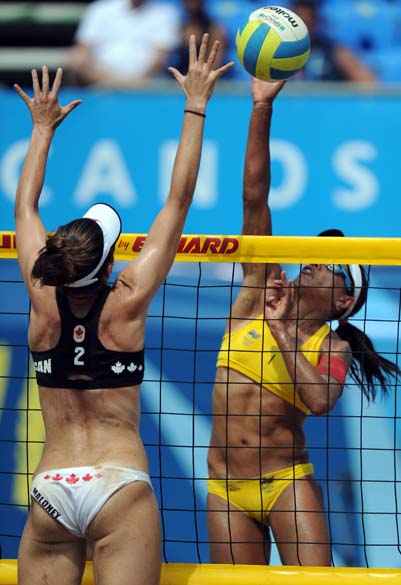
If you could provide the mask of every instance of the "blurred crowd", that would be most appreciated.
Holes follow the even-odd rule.
[[[140,87],[146,80],[167,78],[166,68],[171,65],[184,71],[187,67],[187,39],[193,32],[199,44],[203,32],[209,32],[210,36],[221,41],[220,61],[235,60],[237,64],[230,72],[231,79],[244,80],[250,78],[235,58],[235,36],[238,27],[252,11],[264,5],[260,0],[89,0],[68,40],[68,53],[64,64],[69,84],[123,88]],[[276,4],[286,6],[301,16],[310,31],[312,46],[308,63],[298,75],[298,80],[313,81],[343,81],[384,83],[401,82],[401,0],[281,0]]]

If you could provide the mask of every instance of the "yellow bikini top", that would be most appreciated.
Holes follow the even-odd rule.
[[[217,366],[228,367],[241,373],[307,414],[311,412],[302,401],[295,389],[295,385],[290,377],[282,355],[266,321],[261,313],[260,316],[231,333],[224,335],[217,360]],[[316,367],[318,363],[320,349],[323,341],[330,332],[330,327],[325,323],[301,346],[301,350],[307,360]],[[263,359],[260,358],[263,351]]]

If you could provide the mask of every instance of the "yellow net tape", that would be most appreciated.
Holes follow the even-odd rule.
[[[180,240],[175,261],[184,262],[246,262],[250,261],[254,262],[303,263],[301,262],[330,263],[334,259],[339,263],[401,265],[401,238],[375,238],[325,237],[261,236],[207,235],[183,235]],[[146,238],[146,234],[122,234],[116,244],[115,260],[131,260],[139,253]],[[4,230],[0,235],[0,258],[8,259],[17,258],[14,232]]]
[[[212,565],[180,564],[171,563],[162,565],[161,585],[261,585],[265,583],[271,585],[320,585],[336,585],[340,582],[355,585],[370,583],[386,583],[386,585],[399,585],[401,577],[401,570],[393,569],[337,568],[303,567],[272,567],[249,565]],[[13,560],[0,561],[0,585],[17,585],[17,562]],[[94,585],[92,563],[88,562],[83,576],[82,585]]]

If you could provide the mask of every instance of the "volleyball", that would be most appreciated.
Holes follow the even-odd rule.
[[[289,9],[277,6],[265,6],[252,12],[247,20],[238,29],[236,36],[236,49],[238,58],[242,66],[253,76],[264,81],[274,81],[288,79],[297,73],[307,62],[310,52],[310,37],[308,29],[300,17]]]

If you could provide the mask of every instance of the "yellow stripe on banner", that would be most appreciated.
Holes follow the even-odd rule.
[[[292,57],[288,58],[279,58],[273,59],[271,67],[284,71],[292,71],[298,69],[303,66],[304,66],[308,59],[310,54],[309,48],[305,53]]]
[[[255,76],[262,80],[269,81],[270,79],[270,66],[266,67],[266,63],[270,64],[273,56],[277,49],[280,44],[281,40],[278,34],[274,29],[270,29],[264,41],[260,50],[258,58],[256,67]],[[271,65],[273,66],[274,59]]]
[[[161,585],[292,585],[337,585],[340,581],[346,584],[359,585],[376,584],[399,585],[401,577],[401,569],[384,569],[316,567],[273,567],[250,565],[212,565],[180,564],[170,563],[162,565]],[[0,561],[0,585],[17,585],[17,562],[13,560]],[[92,563],[87,562],[82,585],[94,585]]]
[[[264,263],[268,262],[291,263],[313,262],[318,263],[353,263],[377,265],[401,265],[401,238],[311,237],[279,236],[193,235],[183,235],[180,240],[177,254],[175,260],[179,262],[249,262]],[[115,255],[116,260],[131,260],[138,255],[146,238],[146,234],[122,234],[116,244]],[[0,232],[0,258],[8,259],[17,258],[14,232]]]
[[[248,42],[250,38],[258,27],[262,24],[258,21],[249,21],[244,28],[242,33],[240,34],[237,33],[236,41],[237,45],[237,55],[242,65],[244,65],[244,53]]]
[[[1,340],[0,351],[0,424],[1,422],[2,416],[5,411],[3,409],[6,402],[7,396],[7,390],[10,373],[11,359],[11,348],[5,345],[5,341]]]
[[[43,418],[40,406],[39,392],[35,377],[35,372],[32,359],[30,357],[29,362],[28,380],[24,382],[19,400],[17,406],[19,413],[17,420],[16,431],[16,440],[13,451],[16,472],[13,477],[12,486],[12,497],[13,503],[22,506],[28,506],[30,498],[29,492],[29,488],[34,470],[37,468],[42,454],[45,437],[45,432]]]

